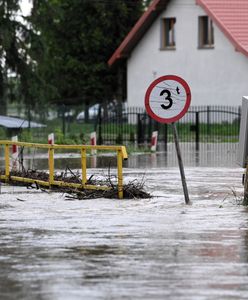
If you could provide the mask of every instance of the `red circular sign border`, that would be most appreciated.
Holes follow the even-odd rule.
[[[148,115],[157,121],[161,123],[174,123],[185,115],[190,105],[191,99],[191,92],[189,86],[185,80],[178,76],[174,75],[166,75],[158,78],[151,83],[146,92],[145,97],[145,105]],[[166,118],[168,119],[158,117],[151,109],[149,101],[150,96],[151,92],[156,85],[160,82],[166,80],[174,80],[178,82],[185,88],[186,94],[187,96],[185,105],[182,111],[176,116],[172,118]]]

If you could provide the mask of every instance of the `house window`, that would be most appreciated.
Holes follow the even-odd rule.
[[[199,48],[212,48],[214,45],[214,38],[213,23],[211,19],[207,16],[200,16],[199,19]]]
[[[176,46],[175,39],[175,28],[176,18],[165,18],[163,19],[162,20],[162,25],[161,48],[164,49],[175,49],[175,44]]]

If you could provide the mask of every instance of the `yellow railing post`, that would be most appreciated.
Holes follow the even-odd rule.
[[[123,151],[119,150],[117,152],[117,166],[118,172],[117,170],[118,182],[118,195],[119,199],[123,199],[123,182],[122,165],[123,156],[122,158],[122,152]]]
[[[54,150],[53,146],[50,146],[49,149],[49,184],[52,185],[54,181]]]
[[[10,165],[9,150],[9,145],[7,144],[5,144],[5,179],[6,181],[9,180],[10,170]]]
[[[123,199],[123,164],[123,160],[126,160],[128,157],[125,146],[118,146],[100,145],[96,146],[86,145],[56,145],[32,143],[20,142],[16,142],[5,140],[1,140],[0,145],[4,145],[5,161],[5,175],[0,175],[0,179],[7,181],[11,178],[13,181],[17,181],[29,183],[37,183],[42,186],[61,186],[75,188],[77,189],[84,188],[88,190],[102,190],[104,191],[111,190],[112,187],[105,185],[94,185],[93,183],[87,182],[87,161],[86,157],[87,151],[94,149],[108,151],[117,151],[117,165],[118,181],[117,185],[118,191],[118,198]],[[13,145],[24,147],[44,149],[48,149],[48,161],[49,175],[48,180],[39,180],[26,177],[21,174],[15,174],[15,176],[11,175],[10,178],[10,147]],[[72,182],[66,182],[62,180],[57,180],[54,177],[54,153],[55,149],[80,150],[81,152],[81,158],[82,182],[78,183]]]
[[[87,149],[83,148],[81,150],[81,160],[82,176],[82,184],[85,185],[87,181],[86,168],[86,150]]]

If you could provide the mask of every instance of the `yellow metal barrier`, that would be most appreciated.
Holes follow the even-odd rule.
[[[6,140],[1,140],[0,145],[5,146],[5,175],[1,175],[0,178],[7,182],[10,180],[29,183],[36,183],[43,186],[59,186],[76,188],[102,190],[108,190],[111,188],[107,186],[99,186],[87,184],[87,173],[86,156],[87,150],[91,150],[96,149],[96,150],[115,151],[117,154],[117,163],[118,195],[119,199],[123,199],[123,181],[122,162],[128,158],[125,146],[112,146],[98,145],[94,146],[90,145],[64,145],[31,143],[10,141]],[[23,147],[36,148],[48,149],[49,176],[49,180],[47,181],[33,179],[29,178],[14,176],[10,176],[10,155],[9,150],[11,145],[15,145]],[[58,181],[54,180],[54,152],[56,149],[77,150],[81,150],[81,160],[82,180],[82,184],[76,183],[70,183],[62,181]]]

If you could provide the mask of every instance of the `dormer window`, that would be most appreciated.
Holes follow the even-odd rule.
[[[164,18],[163,20],[162,18],[161,31],[161,49],[175,49],[176,44],[175,39],[175,28],[176,18]]]
[[[199,48],[213,48],[214,46],[214,36],[213,23],[211,19],[207,16],[200,16],[198,20],[199,36]]]

